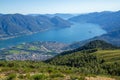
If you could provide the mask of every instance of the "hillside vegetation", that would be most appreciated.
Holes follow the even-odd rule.
[[[43,62],[37,61],[0,61],[0,79],[5,80],[101,80],[120,80],[120,56],[120,51],[119,47],[116,47],[110,44],[105,42],[105,41],[96,40],[91,42],[90,42],[85,45],[74,50],[64,52],[56,56],[51,59],[47,60]]]
[[[80,80],[92,80],[90,79],[94,80],[98,79],[107,80],[105,79],[110,80],[119,80],[120,78],[117,76],[112,76],[102,75],[88,74],[84,74],[82,71],[82,69],[73,67],[61,66],[47,64],[42,62],[26,61],[0,61],[0,80],[77,80],[75,79]]]
[[[81,68],[83,73],[98,74],[103,74],[116,75],[120,76],[120,68],[117,66],[120,66],[120,62],[119,64],[120,58],[120,52],[119,48],[116,47],[111,45],[112,44],[106,43],[103,41],[95,40],[97,41],[93,41],[88,43],[82,47],[78,48],[78,49],[66,52],[63,53],[47,61],[49,63],[55,65],[66,65],[68,66]]]

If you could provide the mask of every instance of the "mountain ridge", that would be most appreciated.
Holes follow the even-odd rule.
[[[86,14],[82,14],[71,18],[68,20],[75,22],[86,22],[90,23],[99,24],[101,27],[102,28],[108,32],[114,31],[115,30],[119,30],[120,28],[119,21],[120,23],[120,11],[112,12],[110,12],[106,11],[108,12],[102,11],[104,12],[95,12]]]
[[[99,49],[103,50],[107,50],[111,49],[109,50],[114,49],[118,49],[120,48],[109,43],[102,40],[94,40],[92,41],[87,42],[82,46],[80,46],[75,49],[73,48],[72,50],[66,51],[60,54],[61,55],[65,55],[69,53],[77,52],[78,51],[82,51],[86,50],[87,51],[88,49],[88,52],[93,52],[97,51]],[[89,51],[89,50],[90,50],[91,51]]]
[[[120,48],[114,46],[110,44],[103,41],[97,40],[90,42],[82,47],[75,50],[70,51],[62,53],[61,54],[45,61],[48,63],[54,65],[59,65],[64,66],[75,67],[81,69],[82,69],[83,74],[84,73],[95,74],[104,74],[115,75],[119,76],[120,74],[119,75],[119,70],[120,68],[116,67],[119,65],[120,60],[119,55],[120,57]],[[109,46],[107,47],[105,49],[105,46]]]
[[[16,13],[18,14],[4,14],[0,16],[0,35],[1,33],[0,37],[1,39],[5,37],[20,35],[31,33],[44,31],[50,29],[57,28],[57,26],[60,27],[64,28],[66,27],[70,27],[71,25],[71,23],[67,21],[60,18],[60,17],[55,20],[59,20],[57,21],[62,25],[55,24],[57,23],[55,23],[51,21],[55,19],[56,18],[50,18],[46,16],[42,15],[36,16],[24,15],[20,14]]]

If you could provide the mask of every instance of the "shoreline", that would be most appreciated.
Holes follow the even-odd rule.
[[[12,36],[0,38],[0,41],[5,40],[6,40],[18,37],[24,36],[27,35],[25,36],[30,35],[37,33],[47,31],[51,29],[46,29],[44,30],[43,30],[35,32],[24,33]]]

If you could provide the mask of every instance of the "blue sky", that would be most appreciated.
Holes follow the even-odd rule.
[[[98,11],[96,12],[105,11],[115,11],[120,10],[120,0],[0,0],[0,13],[5,13],[3,14],[12,13],[17,13],[28,14],[32,14],[36,13],[37,14],[52,13],[83,13],[94,12]]]

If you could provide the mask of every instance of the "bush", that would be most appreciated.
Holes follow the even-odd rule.
[[[45,80],[46,78],[47,77],[43,74],[35,74],[37,75],[33,75],[32,78],[34,80]]]
[[[7,79],[8,80],[14,80],[16,78],[16,74],[10,74]]]
[[[54,73],[49,76],[52,78],[63,77],[65,76],[61,73]]]
[[[73,80],[85,80],[85,76],[79,76],[81,77],[75,76],[70,76],[70,79]]]
[[[18,76],[18,78],[23,79],[25,78],[25,76],[21,74]]]

